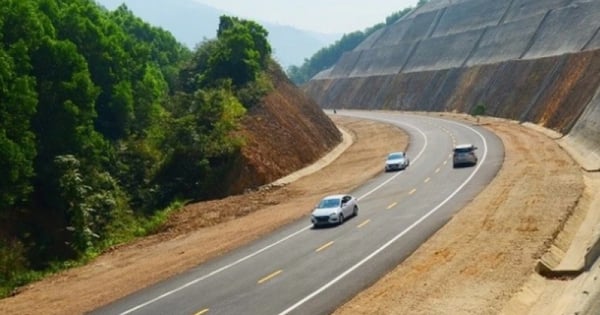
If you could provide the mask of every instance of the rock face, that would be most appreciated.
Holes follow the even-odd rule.
[[[432,0],[396,23],[374,33],[354,50],[345,54],[333,67],[320,73],[303,87],[324,108],[381,109],[472,112],[477,105],[484,105],[486,115],[536,123],[563,133],[587,160],[589,169],[600,170],[600,0]]]

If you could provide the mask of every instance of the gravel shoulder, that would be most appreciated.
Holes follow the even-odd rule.
[[[523,310],[534,310],[536,301],[543,299],[557,300],[550,294],[523,295],[527,292],[558,292],[542,281],[535,281],[534,266],[564,228],[570,225],[574,227],[562,233],[566,243],[573,239],[581,221],[569,221],[578,210],[577,206],[586,184],[581,170],[563,150],[549,137],[513,122],[483,118],[480,123],[494,132],[502,139],[506,152],[504,164],[497,176],[487,188],[405,261],[376,283],[339,308],[334,314],[514,314]],[[97,258],[88,265],[66,271],[25,287],[14,297],[0,300],[0,314],[81,314],[147,286],[172,276],[260,237],[287,223],[306,217],[315,201],[329,193],[351,190],[381,172],[381,162],[391,149],[402,150],[407,146],[407,135],[396,127],[375,122],[360,121],[333,114],[332,119],[352,136],[353,142],[340,156],[318,172],[306,175],[287,185],[270,187],[243,195],[189,205],[171,218],[166,228],[160,233],[114,249]],[[456,116],[457,119],[470,119],[465,116]]]
[[[513,122],[482,118],[480,123],[497,134],[503,141],[505,148],[505,161],[497,176],[488,187],[404,262],[372,286],[338,309],[334,314],[500,314],[524,314],[514,308],[510,309],[513,296],[519,296],[527,282],[529,289],[541,290],[543,283],[532,283],[527,281],[535,275],[534,268],[538,260],[548,249],[573,213],[584,188],[582,173],[579,168],[565,152],[551,139],[543,134]],[[521,305],[523,311],[533,303],[539,295]],[[474,121],[468,117],[455,115],[454,118]],[[544,299],[541,304],[551,304],[552,300]]]

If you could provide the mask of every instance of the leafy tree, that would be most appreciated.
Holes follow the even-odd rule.
[[[37,95],[35,89],[35,78],[29,74],[31,68],[28,51],[36,48],[44,32],[45,25],[31,3],[12,0],[0,0],[0,219],[5,218],[13,207],[26,201],[33,188],[30,180],[34,175],[33,160],[36,154],[35,141],[35,135],[31,129],[31,117],[35,114],[37,102]]]
[[[124,5],[111,12],[101,8],[93,0],[0,0],[0,220],[0,263],[0,292],[7,292],[3,286],[21,284],[19,276],[26,268],[42,269],[56,262],[88,256],[110,245],[137,234],[147,219],[178,199],[202,199],[223,194],[225,184],[222,180],[235,162],[242,140],[232,136],[247,107],[257,103],[272,86],[264,70],[273,64],[266,30],[254,22],[223,16],[219,28],[219,38],[205,43],[192,53],[164,30],[151,26],[135,16]]]
[[[173,127],[170,131],[170,136],[165,140],[164,147],[171,148],[166,163],[157,176],[155,184],[160,187],[162,202],[176,198],[197,200],[216,196],[223,191],[221,181],[213,175],[226,164],[230,156],[239,148],[240,140],[231,136],[231,132],[236,129],[238,119],[245,113],[245,109],[233,93],[230,84],[224,84],[220,89],[199,90],[192,95],[188,94],[179,94],[175,100],[176,102],[189,105],[189,114],[175,119],[170,123]]]
[[[472,115],[476,117],[477,119],[478,124],[480,120],[480,116],[485,115],[486,109],[486,108],[485,104],[481,103],[480,103],[472,109]]]
[[[208,82],[217,82],[224,79],[230,79],[235,87],[240,87],[255,80],[259,72],[266,67],[266,60],[270,57],[271,49],[267,41],[268,32],[259,25],[254,22],[240,20],[236,18],[221,15],[219,28],[217,34],[217,43],[213,46],[215,50],[211,51],[208,60],[207,71],[203,79],[203,85],[208,85]]]
[[[30,181],[34,174],[33,161],[36,153],[35,146],[35,136],[29,123],[31,117],[35,112],[36,94],[33,88],[33,78],[26,76],[19,76],[14,72],[15,68],[12,58],[2,50],[0,50],[0,218],[5,217],[5,212],[17,204],[26,200],[33,188]]]

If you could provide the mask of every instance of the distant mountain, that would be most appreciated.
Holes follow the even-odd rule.
[[[170,32],[181,42],[191,48],[206,39],[215,38],[220,15],[235,15],[200,3],[193,0],[95,0],[98,4],[112,11],[123,3],[136,15],[153,25],[161,27]],[[274,54],[275,59],[286,69],[292,65],[300,65],[320,49],[329,45],[341,38],[342,34],[323,34],[301,30],[288,26],[273,24],[261,21],[256,21],[268,30],[269,38]]]

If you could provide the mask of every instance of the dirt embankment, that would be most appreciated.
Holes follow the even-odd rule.
[[[515,123],[483,119],[484,126],[499,134],[506,149],[505,162],[497,177],[484,191],[405,261],[378,282],[341,307],[335,314],[498,314],[530,278],[537,259],[544,253],[567,220],[583,190],[583,180],[579,168],[557,144],[545,136]],[[281,188],[249,193],[245,195],[190,205],[171,219],[168,229],[162,233],[116,249],[100,257],[89,265],[64,272],[29,286],[16,296],[0,301],[0,314],[75,314],[82,313],[173,275],[253,240],[283,225],[306,215],[314,201],[328,193],[349,190],[381,172],[381,161],[391,148],[404,148],[407,137],[397,128],[372,122],[354,120],[337,116],[333,119],[353,135],[355,142],[343,155],[321,171]]]
[[[399,128],[368,121],[358,121],[340,117],[333,117],[338,125],[349,131],[354,142],[339,158],[319,172],[302,178],[286,186],[269,190],[263,190],[217,200],[188,205],[183,210],[172,217],[166,229],[161,233],[115,249],[101,256],[88,265],[63,272],[26,287],[16,296],[0,300],[0,314],[81,314],[181,272],[251,241],[284,225],[307,215],[314,203],[324,195],[335,192],[351,190],[381,172],[382,163],[390,148],[404,148],[408,142],[406,136]]]
[[[239,133],[244,140],[244,144],[239,159],[235,164],[237,168],[230,173],[226,179],[228,191],[222,191],[227,196],[243,193],[247,189],[252,189],[271,182],[316,161],[341,141],[341,134],[334,124],[325,114],[320,107],[297,88],[276,65],[270,65],[269,74],[274,86],[272,91],[256,105],[250,108],[247,115],[243,118],[242,127]]]
[[[537,261],[547,250],[574,210],[582,193],[584,185],[581,171],[568,155],[554,141],[542,134],[515,123],[488,119],[483,119],[484,126],[495,132],[503,141],[506,152],[504,164],[497,176],[488,187],[404,262],[374,285],[340,308],[336,314],[499,314],[534,272]]]

